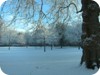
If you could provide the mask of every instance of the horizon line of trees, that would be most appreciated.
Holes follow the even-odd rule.
[[[5,45],[7,46],[12,45],[10,46],[19,45],[17,46],[23,45],[38,46],[43,46],[44,44],[50,46],[50,45],[61,46],[61,47],[64,46],[78,46],[81,40],[81,22],[79,23],[80,22],[75,22],[75,25],[74,26],[66,24],[64,24],[60,22],[56,24],[55,25],[46,27],[45,25],[38,25],[33,29],[35,30],[23,32],[18,32],[18,31],[5,26],[2,27],[0,42],[0,45]]]
[[[1,13],[0,16],[1,21],[4,21],[0,23],[4,23],[2,27],[2,24],[0,24],[0,44],[9,45],[17,44],[28,45],[32,44],[32,45],[36,44],[39,45],[43,45],[44,42],[45,44],[46,45],[52,44],[55,45],[61,45],[61,47],[64,45],[79,45],[81,33],[81,25],[82,21],[81,14],[77,14],[76,12],[81,9],[80,8],[81,4],[80,5],[80,0],[38,0],[40,1],[34,0],[8,0],[1,6],[0,13]],[[22,25],[27,28],[31,23],[31,27],[24,33],[15,31],[17,30],[16,25],[18,26]],[[75,8],[75,3],[77,6],[77,11]],[[15,28],[15,30],[10,28],[13,27]]]

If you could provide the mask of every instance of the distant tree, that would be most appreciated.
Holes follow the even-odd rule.
[[[60,47],[61,45],[61,49],[65,44],[66,40],[65,39],[66,35],[65,37],[66,26],[62,23],[58,22],[60,23],[57,23],[55,27],[55,32],[56,30],[59,40],[58,40]]]
[[[1,39],[2,35],[3,32],[2,31],[3,25],[4,27],[4,22],[2,18],[0,16],[0,45],[2,41]]]
[[[17,32],[17,37],[18,35],[17,42],[17,43],[21,45],[25,45],[26,41],[24,37],[24,33],[22,32]]]
[[[32,44],[33,39],[32,41],[32,39],[31,32],[27,31],[27,33],[26,31],[24,35],[25,41],[27,46],[31,44]]]
[[[33,35],[32,35],[34,40],[32,40],[36,43],[34,44],[41,44],[42,45],[44,40],[45,34],[45,27],[42,25],[37,25],[36,29],[33,31]]]

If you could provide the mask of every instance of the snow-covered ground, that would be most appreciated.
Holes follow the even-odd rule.
[[[86,69],[84,65],[80,66],[80,59],[82,54],[81,50],[80,50],[76,47],[65,47],[62,49],[58,47],[53,48],[53,49],[52,51],[50,47],[48,47],[46,48],[46,52],[43,51],[43,47],[27,47],[29,48],[23,47],[11,47],[11,48],[9,51],[8,47],[0,47],[0,66],[3,71],[4,72],[9,75],[91,75],[95,73],[99,69],[92,70]]]

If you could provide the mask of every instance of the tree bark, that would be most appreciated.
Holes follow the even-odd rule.
[[[90,0],[86,1],[88,0],[82,0],[82,7],[80,11],[81,12],[82,12],[83,23],[82,26],[82,31],[83,33],[81,37],[82,43],[83,54],[81,60],[81,65],[84,61],[85,63],[87,68],[92,69],[96,68],[95,67],[94,63],[96,63],[96,65],[99,69],[100,62],[99,58],[100,60],[100,47],[99,43],[100,45],[100,39],[99,41],[100,37],[100,29],[99,18],[98,18],[100,10],[99,5],[94,1]]]

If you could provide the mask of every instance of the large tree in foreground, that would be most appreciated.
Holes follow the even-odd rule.
[[[82,0],[82,9],[79,11],[82,11],[82,16],[83,20],[82,29],[83,34],[82,35],[82,41],[83,55],[82,57],[81,64],[84,62],[85,62],[87,68],[94,69],[95,67],[96,66],[99,68],[100,64],[100,29],[99,18],[98,18],[100,11],[99,5],[94,1],[90,0]],[[96,62],[96,65],[95,64]]]

